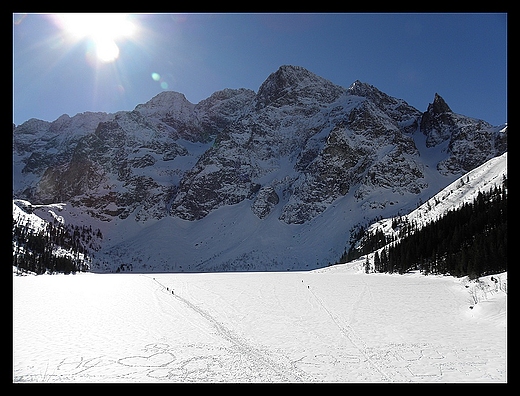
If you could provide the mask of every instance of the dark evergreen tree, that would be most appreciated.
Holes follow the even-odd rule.
[[[374,256],[374,268],[375,272],[381,272],[381,262],[380,257],[378,251],[375,251]]]

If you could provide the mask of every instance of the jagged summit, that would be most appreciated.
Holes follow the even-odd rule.
[[[370,93],[378,89],[367,83],[361,82],[360,80],[356,80],[351,84],[347,90],[349,94],[366,97],[364,96],[369,95],[370,95]]]
[[[348,94],[363,97],[368,99],[379,109],[389,115],[392,119],[396,121],[400,129],[407,133],[413,133],[417,128],[417,121],[421,114],[418,110],[411,106],[406,102],[404,100],[395,98],[388,95],[372,85],[356,80],[347,90]]]
[[[437,145],[450,138],[456,125],[455,115],[441,96],[436,93],[433,102],[429,104],[426,112],[424,112],[421,118],[420,127],[421,131],[427,136],[427,146],[430,147]]]
[[[397,105],[403,103],[404,101],[392,97],[383,92],[374,86],[373,85],[356,80],[347,90],[348,94],[353,95],[364,97],[371,100],[373,103],[379,107],[387,107],[393,105]]]
[[[430,104],[427,111],[430,112],[434,114],[451,113],[452,111],[448,105],[442,97],[437,93],[435,93],[434,99],[433,103]]]

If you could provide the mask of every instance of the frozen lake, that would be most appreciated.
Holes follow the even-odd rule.
[[[507,382],[506,294],[499,290],[488,292],[485,299],[474,306],[467,282],[456,278],[418,275],[363,274],[347,264],[310,272],[258,273],[152,274],[89,274],[42,276],[13,276],[13,381],[19,382],[392,382]]]

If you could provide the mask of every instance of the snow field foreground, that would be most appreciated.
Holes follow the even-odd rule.
[[[18,382],[375,382],[506,382],[506,293],[499,288],[474,287],[473,283],[450,277],[423,276],[418,274],[398,275],[359,273],[353,265],[339,265],[311,272],[168,274],[97,274],[22,276],[13,276],[13,381]],[[507,281],[507,273],[500,275],[502,284]],[[475,306],[474,296],[478,294],[480,299]]]

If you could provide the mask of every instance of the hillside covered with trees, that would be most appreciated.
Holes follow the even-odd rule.
[[[61,272],[70,273],[89,270],[89,253],[97,248],[97,240],[103,238],[100,230],[93,231],[91,227],[67,226],[57,221],[45,223],[45,227],[36,230],[30,222],[22,217],[13,218],[13,264],[17,269],[33,272],[37,274]]]
[[[501,185],[486,192],[479,192],[473,202],[463,204],[461,207],[449,211],[443,216],[420,228],[415,224],[399,218],[393,220],[392,227],[399,230],[399,237],[389,241],[383,232],[360,234],[361,245],[346,252],[342,258],[347,262],[374,251],[374,268],[376,272],[404,273],[411,270],[419,270],[425,274],[447,274],[459,277],[467,275],[471,278],[507,271],[507,179],[504,178]]]

